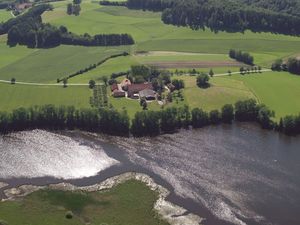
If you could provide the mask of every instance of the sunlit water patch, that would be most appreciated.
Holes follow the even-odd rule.
[[[69,137],[41,130],[36,130],[32,131],[28,131],[16,133],[0,137],[0,178],[5,179],[24,177],[29,178],[46,177],[52,177],[66,179],[72,179],[93,176],[103,170],[119,163],[118,161],[107,156],[107,154],[98,146],[87,146]]]

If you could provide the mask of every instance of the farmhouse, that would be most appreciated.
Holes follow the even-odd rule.
[[[23,3],[21,4],[17,4],[15,5],[15,9],[19,11],[23,11],[28,8],[32,7],[32,3]]]
[[[151,83],[142,83],[140,84],[132,84],[128,86],[128,97],[133,98],[139,98],[139,92],[147,89],[153,90],[153,87]]]

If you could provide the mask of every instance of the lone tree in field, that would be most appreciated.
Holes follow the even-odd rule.
[[[63,79],[63,87],[66,88],[67,86],[68,81],[65,77],[65,79]]]
[[[69,3],[67,6],[67,13],[68,15],[72,15],[73,13],[73,7],[72,3]]]
[[[81,0],[73,0],[73,4],[81,4]]]
[[[89,83],[89,88],[92,89],[95,87],[96,83],[94,80],[90,80]]]
[[[261,66],[258,66],[258,72],[261,73],[262,71],[261,72],[262,68]]]
[[[16,79],[14,78],[11,79],[11,84],[15,84],[16,83]]]
[[[147,105],[148,107],[147,102],[145,98],[141,98],[140,103],[140,104],[143,108],[143,110],[147,110]]]
[[[214,73],[212,69],[210,69],[209,73],[210,77],[213,77]]]
[[[209,87],[209,83],[208,83],[210,78],[209,77],[206,73],[200,73],[202,74],[198,75],[196,80],[197,84],[200,88],[205,88]]]
[[[231,72],[232,74],[231,70],[228,70],[228,75],[231,76]]]
[[[103,83],[104,81],[105,86],[107,86],[108,80],[109,79],[105,76],[103,76],[102,79]]]

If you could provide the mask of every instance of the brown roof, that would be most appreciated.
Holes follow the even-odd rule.
[[[32,6],[32,3],[23,3],[21,4],[17,4],[16,7],[18,10],[23,10]]]
[[[116,97],[125,97],[125,92],[117,90],[114,90],[113,92],[113,96]]]
[[[111,91],[118,90],[118,86],[117,83],[113,83],[111,86]]]
[[[132,84],[128,86],[128,96],[131,97],[135,94],[143,90],[148,89],[153,90],[153,87],[151,83],[142,83],[140,84]]]

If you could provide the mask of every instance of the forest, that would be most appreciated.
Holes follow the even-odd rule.
[[[162,11],[162,20],[164,23],[179,26],[187,26],[194,30],[208,28],[215,32],[223,31],[232,32],[243,32],[247,30],[250,30],[254,32],[268,32],[293,35],[300,35],[300,27],[299,4],[293,0],[284,0],[287,2],[286,7],[282,8],[281,5],[281,1],[272,0],[266,1],[242,0],[236,1],[224,0],[226,1],[210,0],[133,0],[128,0],[127,7],[133,9],[139,9],[155,11]]]

